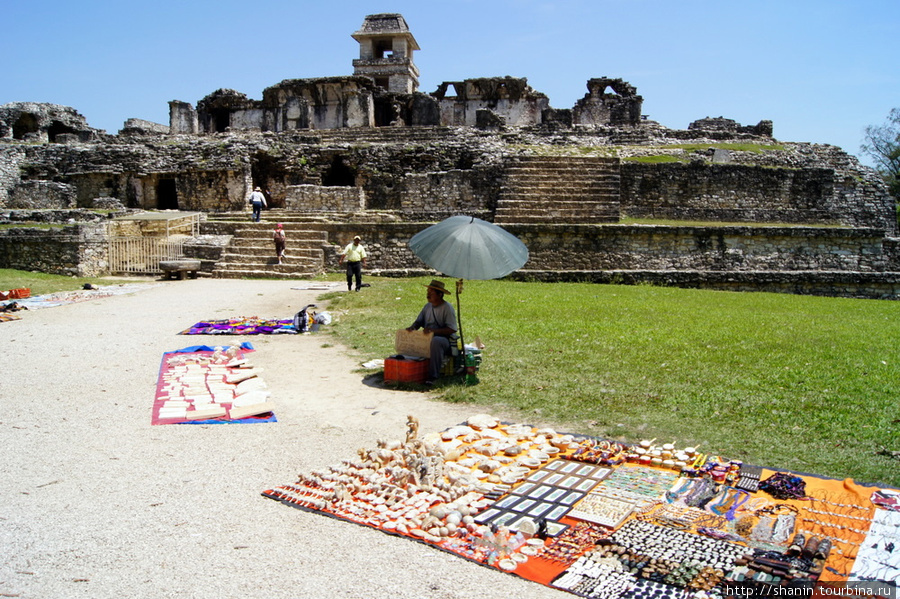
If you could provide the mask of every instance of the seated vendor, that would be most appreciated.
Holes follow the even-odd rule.
[[[444,296],[449,292],[442,281],[433,280],[427,286],[426,298],[428,302],[423,308],[412,325],[406,329],[411,331],[421,329],[426,333],[433,333],[430,348],[430,362],[426,380],[426,384],[433,384],[439,375],[444,357],[449,354],[458,329],[455,312],[451,303],[445,301]]]

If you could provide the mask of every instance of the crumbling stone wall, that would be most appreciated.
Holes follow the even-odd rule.
[[[640,124],[643,98],[637,94],[636,88],[623,80],[604,77],[591,79],[587,81],[588,92],[583,98],[577,101],[572,111],[572,123],[582,125],[611,125],[616,126]]]
[[[724,132],[730,134],[747,134],[757,136],[763,136],[772,137],[773,133],[773,123],[769,120],[763,120],[754,126],[744,126],[734,120],[725,118],[720,116],[715,118],[711,117],[707,117],[693,122],[688,125],[688,130],[715,131]]]
[[[541,123],[543,112],[549,108],[549,100],[546,95],[536,91],[529,86],[526,78],[496,77],[492,78],[476,78],[455,82],[443,82],[431,95],[437,99],[440,105],[441,125],[476,127],[479,111],[488,110],[497,115],[504,125],[515,127],[524,127]],[[448,90],[452,87],[457,94],[454,96],[447,96]]]
[[[882,247],[883,233],[876,229],[789,227],[684,227],[613,225],[590,227],[576,225],[548,227],[529,225],[505,227],[529,247],[530,257],[525,270],[692,270],[737,272],[748,271],[828,271],[883,272],[890,262]]]
[[[621,204],[624,215],[637,218],[731,222],[758,222],[822,224],[834,223],[866,225],[846,221],[846,216],[834,200],[834,172],[830,169],[773,169],[746,165],[690,163],[646,164],[625,161],[621,170]]]
[[[76,207],[76,187],[68,184],[42,180],[35,181],[24,181],[13,187],[6,204],[8,208],[19,209],[64,209]]]
[[[57,229],[15,228],[0,230],[0,256],[2,256],[0,267],[23,270],[30,270],[60,275],[86,277],[107,275],[108,267],[108,247],[105,224],[82,223]]]
[[[25,152],[24,148],[13,145],[11,146],[0,146],[0,207],[6,207],[8,204],[9,192],[21,181],[21,166],[25,158]]]
[[[362,189],[358,187],[327,187],[315,185],[294,185],[285,187],[285,198],[284,207],[290,210],[320,212],[355,213],[365,209],[365,196]]]
[[[0,138],[53,143],[63,140],[57,137],[71,136],[80,141],[89,141],[98,138],[100,131],[90,128],[84,117],[71,107],[47,103],[29,102],[14,102],[0,106]]]
[[[480,185],[479,172],[472,170],[450,170],[452,171],[424,173],[410,173],[403,178],[399,185],[400,210],[404,218],[410,220],[438,220],[459,214],[466,214],[483,218],[488,216],[486,189]]]

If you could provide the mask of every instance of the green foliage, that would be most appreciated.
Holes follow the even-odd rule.
[[[896,198],[900,199],[900,108],[895,108],[890,111],[887,121],[883,124],[878,126],[870,126],[865,129],[865,140],[861,147],[861,152],[870,156],[875,162],[876,168],[888,184],[891,194]]]
[[[635,162],[647,164],[674,163],[675,162],[689,162],[690,160],[688,156],[682,155],[677,155],[664,154],[660,155],[642,156],[627,157],[622,160],[629,162]]]
[[[875,483],[900,484],[899,464],[879,451],[900,449],[896,407],[900,401],[900,356],[895,345],[900,333],[900,302],[830,298],[761,293],[737,293],[641,286],[524,283],[508,281],[467,281],[461,298],[463,331],[468,342],[478,335],[487,346],[478,385],[466,386],[449,381],[438,388],[444,401],[472,403],[520,414],[522,422],[537,419],[555,421],[562,430],[633,441],[653,437],[704,448],[753,463]],[[409,324],[425,302],[424,279],[370,279],[373,286],[357,294],[333,294],[330,309],[343,315],[328,329],[367,360],[392,354],[394,331]]]

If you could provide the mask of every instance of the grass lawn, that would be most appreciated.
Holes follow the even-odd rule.
[[[538,417],[559,422],[563,430],[634,442],[646,438],[692,446],[756,464],[867,482],[900,485],[900,462],[885,452],[900,450],[900,302],[634,286],[498,281],[467,281],[461,298],[463,332],[469,342],[477,334],[487,346],[478,385],[466,386],[453,379],[437,387],[445,401],[485,403],[521,413],[521,422]],[[425,279],[366,279],[372,286],[361,293],[325,295],[331,300],[330,310],[340,315],[328,330],[366,359],[391,355],[395,330],[409,325],[425,302]]]
[[[468,341],[478,335],[487,346],[477,385],[466,386],[454,377],[436,386],[444,401],[477,403],[519,413],[522,423],[539,418],[558,422],[560,430],[634,442],[654,438],[761,465],[900,487],[900,462],[888,454],[900,448],[900,302],[634,286],[498,281],[466,281],[461,298],[463,331]],[[425,303],[425,278],[397,279],[365,277],[372,286],[359,293],[325,293],[320,300],[338,318],[319,335],[332,335],[359,354],[360,361],[392,355],[395,330],[408,326]],[[0,269],[0,290],[30,286],[33,295],[80,288],[85,283],[110,284],[110,280],[67,277]],[[406,393],[425,387],[406,385]],[[329,275],[328,280],[343,280],[342,275]]]
[[[30,288],[32,296],[52,293],[62,291],[72,291],[83,287],[87,283],[103,286],[112,284],[111,279],[79,277],[72,277],[9,269],[0,269],[0,290],[5,291],[17,288]]]

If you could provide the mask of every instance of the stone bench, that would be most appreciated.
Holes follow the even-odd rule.
[[[201,266],[200,260],[190,259],[184,259],[180,260],[159,261],[159,267],[167,279],[172,279],[183,280],[186,272],[190,278],[197,278],[197,274]]]

